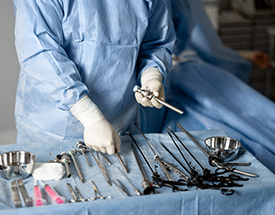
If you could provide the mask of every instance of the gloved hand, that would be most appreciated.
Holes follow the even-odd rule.
[[[87,95],[73,106],[70,110],[73,115],[81,122],[84,127],[84,141],[87,146],[97,151],[99,150],[104,153],[108,152],[108,154],[114,154],[116,148],[119,152],[120,150],[121,141],[117,132],[114,128],[105,118],[97,106]]]
[[[158,69],[156,68],[149,68],[142,73],[141,80],[141,89],[149,90],[151,92],[159,99],[165,101],[165,95],[164,88],[162,82],[162,75]],[[156,101],[154,98],[150,100],[142,95],[141,93],[137,92],[135,92],[135,97],[137,102],[145,107],[149,106],[150,107],[155,107],[159,109],[160,109],[163,105]]]

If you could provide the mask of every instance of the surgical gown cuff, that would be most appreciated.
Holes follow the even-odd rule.
[[[90,126],[91,125],[95,123],[104,118],[104,116],[95,103],[87,96],[85,96],[74,105],[70,110],[73,115],[81,122],[84,127]]]
[[[147,69],[142,73],[141,78],[141,85],[144,85],[142,84],[152,79],[156,79],[160,81],[161,83],[163,79],[161,72],[160,73],[159,69],[155,68],[151,68]]]

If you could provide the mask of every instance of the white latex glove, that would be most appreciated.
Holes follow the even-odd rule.
[[[121,141],[117,132],[114,128],[105,118],[97,106],[88,96],[86,96],[76,103],[70,110],[73,115],[81,122],[84,127],[84,141],[87,146],[97,151],[101,150],[100,151],[104,153],[113,154],[115,153],[115,149],[120,150]]]
[[[149,90],[151,92],[159,99],[165,101],[165,95],[164,88],[162,82],[162,75],[158,69],[156,68],[149,68],[142,73],[141,80],[141,89]],[[154,98],[150,100],[142,95],[141,93],[137,92],[136,91],[135,96],[137,102],[145,107],[149,106],[150,107],[155,107],[159,109],[163,106],[163,105],[156,101]]]

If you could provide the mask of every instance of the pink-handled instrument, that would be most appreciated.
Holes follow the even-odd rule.
[[[65,203],[65,199],[64,197],[59,195],[54,189],[53,187],[47,184],[46,185],[41,181],[40,181],[44,187],[45,192],[48,193],[48,194],[51,198],[53,201],[53,203],[60,204],[61,204]]]
[[[37,206],[41,206],[45,205],[46,201],[46,200],[42,198],[41,188],[40,187],[36,182],[35,180],[34,193],[35,198],[34,201],[34,205]]]

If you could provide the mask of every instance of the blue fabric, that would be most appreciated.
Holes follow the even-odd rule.
[[[166,114],[166,121],[162,124],[178,130],[175,123],[179,122],[186,130],[222,129],[231,136],[242,141],[245,148],[249,151],[273,172],[275,173],[275,167],[274,163],[275,157],[275,105],[274,103],[246,84],[250,74],[251,69],[251,65],[232,50],[224,46],[212,26],[203,8],[203,3],[199,0],[194,0],[190,3],[193,15],[200,14],[196,18],[187,47],[183,50],[179,56],[179,63],[174,66],[166,84],[167,97],[168,102],[185,111],[184,115],[180,116],[172,111],[168,110]]]
[[[171,76],[170,89],[169,96],[167,101],[177,107],[182,109],[186,112],[181,116],[174,112],[169,110],[167,112],[165,125],[177,130],[176,123],[179,122],[186,130],[223,129],[229,135],[237,139],[241,140],[245,148],[249,150],[256,157],[271,170],[275,173],[274,159],[275,161],[275,135],[274,131],[275,125],[275,104],[271,101],[249,86],[231,73],[218,67],[202,62],[190,61],[178,65],[173,68],[173,76]]]
[[[58,193],[67,199],[72,199],[65,183],[70,183],[74,189],[75,184],[84,198],[94,197],[91,181],[92,179],[103,196],[110,195],[114,199],[106,200],[98,200],[91,202],[54,205],[48,201],[46,206],[36,207],[24,207],[15,209],[12,202],[12,198],[10,188],[10,181],[0,178],[1,189],[0,194],[0,214],[48,214],[96,214],[94,215],[107,214],[117,215],[126,214],[166,214],[205,214],[209,215],[224,214],[249,214],[253,215],[266,214],[273,214],[275,210],[275,178],[273,174],[246,150],[241,150],[235,161],[238,162],[252,162],[251,166],[247,167],[238,167],[238,169],[249,172],[259,174],[260,177],[238,182],[244,186],[234,188],[235,194],[231,196],[223,196],[220,191],[207,189],[203,190],[193,187],[184,192],[177,192],[173,193],[170,188],[166,188],[156,189],[156,194],[149,196],[135,196],[133,188],[115,167],[121,167],[115,155],[106,155],[113,165],[109,166],[102,158],[101,161],[105,166],[111,179],[119,179],[125,186],[131,197],[126,197],[114,186],[109,186],[101,175],[100,171],[91,154],[86,154],[93,167],[88,167],[83,156],[80,153],[75,156],[84,177],[84,184],[80,182],[73,167],[71,166],[72,175],[69,179],[65,177],[58,181],[43,181],[52,186]],[[59,154],[62,152],[69,152],[79,139],[54,142],[49,142],[45,141],[35,144],[24,144],[4,145],[0,146],[0,153],[6,152],[12,150],[26,150],[35,153],[37,157],[36,162],[46,162],[55,158],[48,153]],[[143,189],[141,185],[142,179],[131,150],[132,139],[128,136],[122,136],[122,145],[120,155],[125,162],[129,170],[127,177],[141,192]],[[172,157],[160,146],[159,140],[185,165],[184,161],[171,140],[168,134],[145,134],[148,139],[156,148],[161,157],[168,162],[173,163],[180,169],[182,169]],[[193,154],[194,154],[204,167],[214,170],[208,163],[207,157],[181,132],[176,133]],[[222,130],[210,130],[206,131],[194,131],[189,133],[204,147],[203,141],[210,136],[227,136]],[[135,138],[152,166],[153,155],[142,136],[140,135],[134,135]],[[28,193],[30,197],[34,197],[33,188],[35,179],[31,176],[23,180]],[[151,181],[151,172],[140,155],[138,154],[149,180]],[[201,173],[199,166],[192,160],[190,160],[197,170]],[[42,190],[43,198],[49,200],[46,193]],[[174,179],[178,178],[173,172],[171,175]],[[161,177],[164,177],[163,173],[159,170]],[[186,158],[190,158],[186,153]]]
[[[241,79],[247,82],[249,78],[251,70],[251,64],[240,56],[237,52],[224,45],[216,32],[213,28],[211,23],[204,9],[203,4],[201,0],[191,0],[192,12],[193,17],[196,17],[191,34],[190,39],[187,46],[192,50],[195,50],[200,57],[202,59],[208,63],[226,70],[229,71]]]
[[[69,111],[74,104],[87,94],[98,106],[108,121],[120,132],[124,131],[140,118],[137,105],[132,92],[133,86],[137,85],[141,74],[144,70],[154,67],[158,68],[165,79],[172,62],[171,55],[175,38],[173,25],[170,12],[163,1],[144,0],[140,1],[132,0],[95,1],[83,0],[48,1],[40,0],[14,0],[16,20],[15,34],[18,57],[21,68],[16,99],[15,115],[18,134],[17,143],[32,142],[37,142],[44,139],[51,140],[58,140],[82,137],[83,133],[83,127]]]

